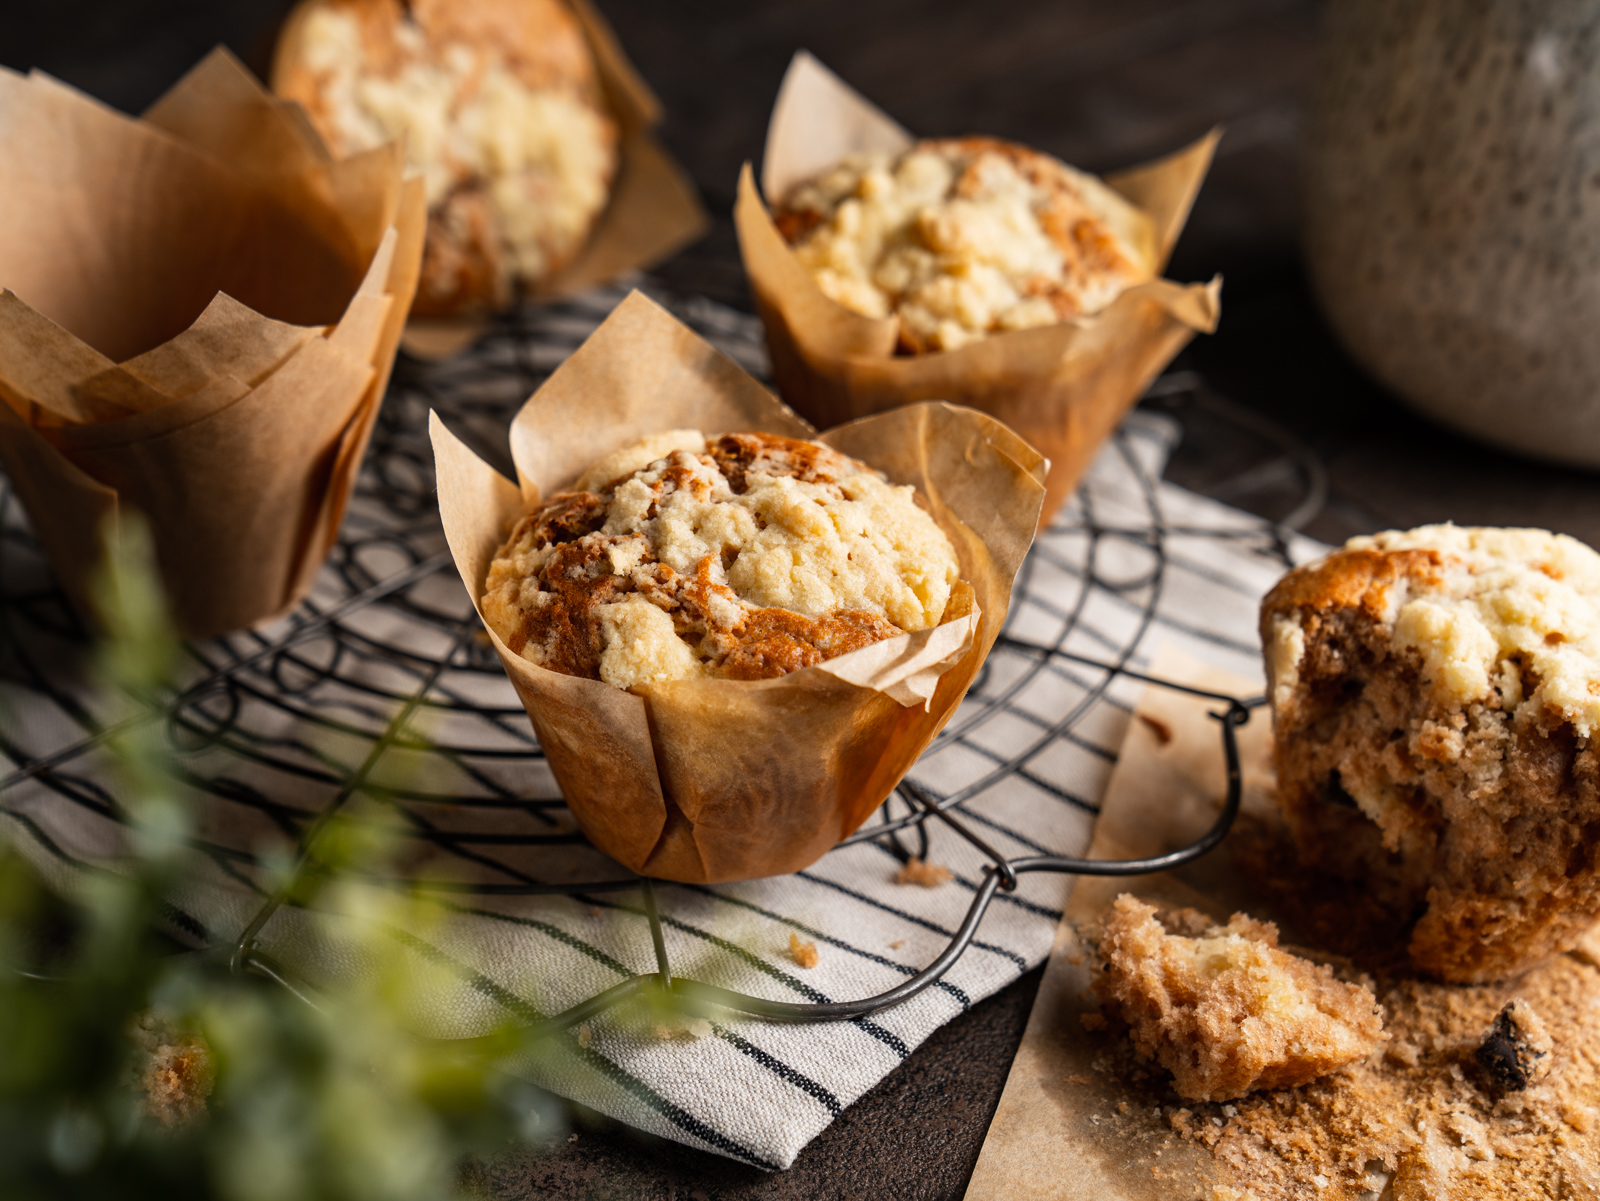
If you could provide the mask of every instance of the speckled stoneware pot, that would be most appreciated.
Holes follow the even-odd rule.
[[[1600,3],[1595,0],[1335,0],[1326,7],[1320,65],[1311,110],[1305,183],[1305,244],[1313,285],[1336,332],[1359,361],[1416,408],[1471,435],[1536,456],[1600,467]]]

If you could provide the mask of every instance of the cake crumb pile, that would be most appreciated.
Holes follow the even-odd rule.
[[[1195,910],[1177,910],[1160,921],[1155,907],[1124,893],[1112,904],[1097,944],[1102,967],[1095,977],[1094,991],[1109,1011],[1128,1024],[1134,1047],[1143,1058],[1156,1060],[1172,1074],[1176,1092],[1189,1099],[1218,1101],[1239,1097],[1253,1090],[1292,1087],[1366,1057],[1384,1040],[1382,1013],[1368,987],[1337,980],[1330,967],[1313,963],[1277,948],[1277,927],[1236,913],[1226,926],[1216,926]]]
[[[1183,1173],[1183,1194],[1215,1201],[1360,1201],[1381,1195],[1386,1201],[1589,1201],[1600,1194],[1600,968],[1572,955],[1552,957],[1511,984],[1455,985],[1412,979],[1383,980],[1374,985],[1390,1038],[1380,1052],[1300,1086],[1259,1091],[1220,1104],[1187,1100],[1152,1076],[1132,1040],[1114,1029],[1090,1035],[1105,1044],[1093,1067],[1119,1081],[1128,1102],[1103,1118],[1108,1136],[1134,1148],[1130,1166],[1166,1178],[1160,1132],[1208,1150],[1220,1177],[1208,1182]],[[1542,1065],[1521,1089],[1500,1088],[1480,1065],[1479,1054],[1508,1006],[1544,1050]]]
[[[144,1011],[130,1024],[129,1035],[137,1050],[136,1069],[146,1111],[165,1127],[183,1127],[204,1116],[214,1082],[215,1068],[209,1047],[194,1033],[177,1029],[150,1011]]]

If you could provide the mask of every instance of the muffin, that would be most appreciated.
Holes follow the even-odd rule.
[[[771,679],[896,636],[939,626],[960,573],[951,543],[908,486],[894,487],[869,466],[824,445],[768,433],[732,433],[709,439],[694,429],[652,434],[604,456],[566,490],[535,505],[520,519],[488,568],[481,608],[485,620],[512,652],[541,667],[626,688],[697,677],[749,680]]]
[[[385,0],[307,0],[287,24],[273,78],[278,93],[301,104],[332,150],[342,157],[402,138],[410,164],[425,180],[430,222],[414,316],[450,316],[504,308],[519,287],[534,288],[556,276],[581,251],[610,196],[618,159],[618,126],[607,107],[597,66],[579,23],[559,0]]]
[[[1287,575],[1264,600],[1260,619],[1274,712],[1275,756],[1281,805],[1305,865],[1368,888],[1390,920],[1408,929],[1413,966],[1448,981],[1479,982],[1513,975],[1547,954],[1570,948],[1600,915],[1600,765],[1590,743],[1600,721],[1600,555],[1570,537],[1529,529],[1478,529],[1441,525],[1354,539],[1342,550]]]
[[[1152,220],[1096,178],[1031,149],[990,137],[921,140],[902,152],[852,154],[822,174],[791,189],[773,215],[777,227],[825,296],[868,318],[898,317],[900,350],[909,353],[956,349],[996,332],[1054,325],[1101,311],[1125,289],[1156,277],[1158,256]]]
[[[1181,909],[1159,916],[1155,907],[1125,893],[1116,899],[1105,917],[1097,948],[1102,963],[1092,985],[1104,1008],[1128,1024],[1135,1049],[1142,1058],[1156,1060],[1172,1073],[1176,1092],[1191,1100],[1222,1101],[1256,1090],[1295,1087],[1367,1056],[1384,1038],[1382,1012],[1370,988],[1337,980],[1330,969],[1279,949],[1277,926],[1237,914],[1220,927],[1195,910]]]
[[[767,389],[650,299],[635,292],[533,394],[511,422],[512,483],[430,416],[441,520],[456,565],[577,824],[597,848],[643,876],[695,883],[717,883],[800,871],[858,828],[892,791],[959,706],[1002,628],[1043,495],[1044,461],[1019,437],[988,416],[941,402],[899,409],[817,434]],[[694,430],[757,431],[709,437]]]

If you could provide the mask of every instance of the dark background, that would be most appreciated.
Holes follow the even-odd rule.
[[[758,157],[772,100],[793,51],[806,47],[915,133],[983,133],[1019,140],[1096,172],[1134,164],[1178,148],[1219,122],[1228,132],[1168,274],[1180,280],[1225,276],[1222,327],[1187,350],[1176,365],[1196,373],[1201,388],[1146,402],[1177,415],[1186,434],[1168,478],[1279,520],[1305,500],[1308,479],[1326,478],[1328,498],[1306,522],[1307,532],[1333,542],[1363,531],[1449,519],[1465,524],[1538,524],[1600,543],[1600,489],[1593,474],[1544,466],[1471,444],[1409,413],[1345,359],[1319,319],[1297,257],[1297,184],[1305,101],[1314,66],[1318,4],[1310,0],[925,0],[692,0],[596,0],[667,109],[662,138],[695,179],[716,222],[709,236],[656,272],[671,287],[749,309],[729,217],[740,162]],[[658,1198],[960,1197],[976,1158],[1037,987],[1037,970],[945,1028],[808,1147],[790,1172],[772,1175],[643,1136],[578,1111],[576,1140],[468,1166],[468,1178],[487,1195]],[[264,76],[286,0],[8,0],[0,14],[0,61],[19,69],[38,67],[128,112],[139,112],[218,41]]]

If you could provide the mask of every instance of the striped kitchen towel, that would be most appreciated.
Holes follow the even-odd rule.
[[[616,295],[605,293],[545,312],[534,325],[437,374],[400,372],[339,547],[306,607],[278,627],[192,647],[194,674],[229,671],[227,682],[176,723],[186,770],[206,814],[205,839],[188,882],[174,898],[176,926],[197,944],[229,946],[260,906],[265,886],[255,856],[265,841],[282,844],[350,783],[404,821],[415,863],[482,887],[444,894],[454,918],[441,925],[392,932],[406,953],[452,968],[413,1001],[416,1028],[435,1037],[466,1037],[564,1010],[656,964],[638,888],[528,896],[532,882],[611,881],[624,874],[577,837],[511,688],[473,629],[472,611],[442,550],[420,417],[429,404],[488,446],[527,389],[502,395],[508,372],[549,370],[603,317]],[[1159,481],[1176,429],[1162,417],[1134,412],[1097,457],[1077,497],[1041,536],[1020,578],[1009,626],[966,703],[911,775],[928,794],[957,797],[968,826],[1007,856],[1083,851],[1139,684],[1056,652],[1145,667],[1163,642],[1240,675],[1259,679],[1256,603],[1289,562],[1316,552],[1259,520]],[[939,983],[904,1004],[855,1021],[792,1027],[722,1014],[698,1038],[658,1038],[641,1025],[599,1015],[521,1066],[536,1083],[642,1129],[765,1168],[783,1169],[837,1114],[909,1055],[935,1029],[1046,957],[1071,879],[1035,874],[994,900],[970,947]],[[936,888],[896,882],[902,855],[885,838],[856,840],[790,877],[719,886],[656,887],[674,974],[781,1001],[826,1002],[876,995],[912,976],[945,948],[982,878],[985,857],[939,822],[928,823],[927,859],[952,873]],[[15,718],[0,750],[18,767],[82,741],[98,702],[67,681],[81,644],[9,503],[3,506],[0,607],[25,668],[0,681],[0,704]],[[90,748],[0,796],[15,841],[58,878],[116,857],[118,804],[104,764]],[[364,967],[335,914],[284,908],[264,926],[259,946],[314,988],[333,991]],[[752,320],[696,301],[678,310],[750,366],[761,365]],[[406,570],[416,577],[403,591],[326,616]],[[816,964],[802,967],[790,954],[791,935],[816,946]],[[283,650],[282,639],[313,619],[321,632]],[[389,729],[404,702],[421,698],[405,732]],[[360,768],[387,729],[391,743],[369,775]]]

